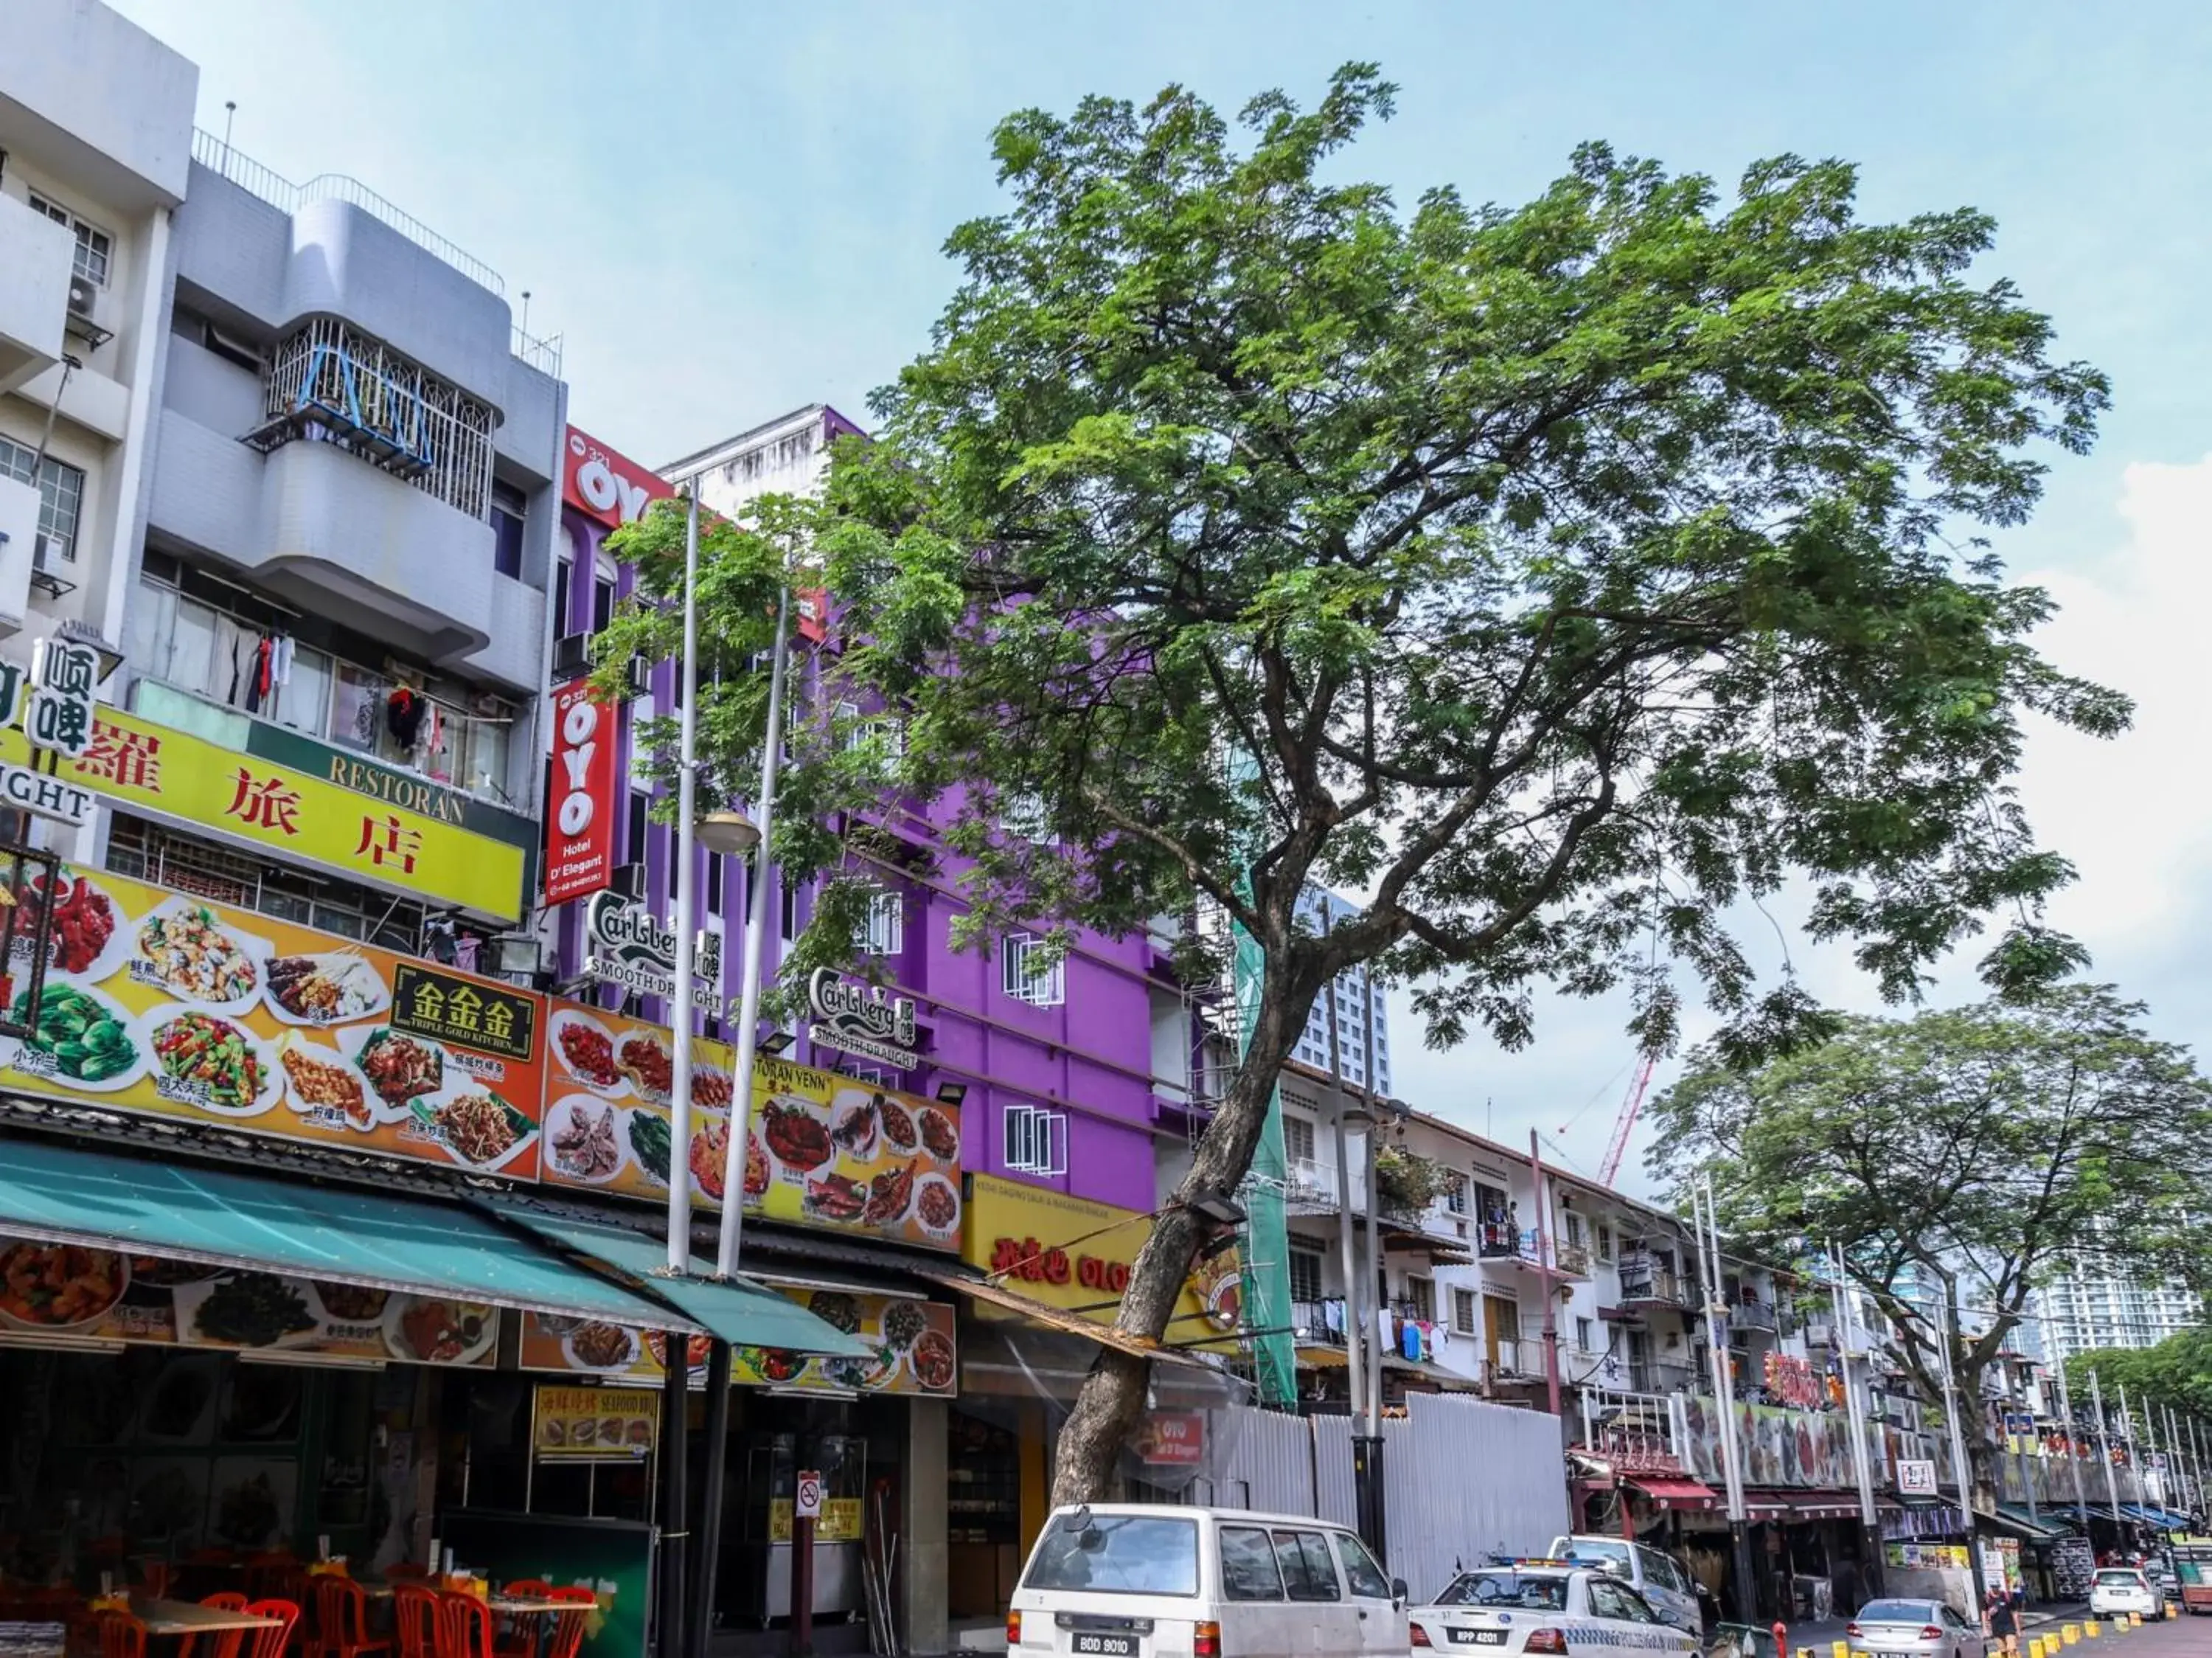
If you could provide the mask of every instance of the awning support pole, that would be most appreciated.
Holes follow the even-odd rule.
[[[726,1442],[731,1402],[731,1350],[729,1343],[717,1338],[711,1345],[707,1367],[708,1419],[706,1428],[707,1458],[702,1481],[701,1514],[692,1564],[694,1602],[687,1650],[690,1658],[707,1658],[716,1594],[726,1475]]]

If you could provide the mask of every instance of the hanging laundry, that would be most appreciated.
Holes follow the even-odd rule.
[[[1323,1310],[1326,1326],[1333,1336],[1342,1339],[1346,1331],[1346,1308],[1342,1300],[1334,1300],[1326,1303]]]
[[[290,683],[295,644],[289,635],[281,635],[276,640],[272,667],[274,683],[280,687]]]
[[[1418,1326],[1407,1320],[1401,1332],[1400,1349],[1404,1357],[1409,1361],[1419,1362],[1421,1357],[1421,1347]]]
[[[1439,1359],[1448,1351],[1452,1339],[1449,1328],[1442,1323],[1432,1326],[1432,1338],[1434,1350]]]
[[[410,687],[403,685],[395,687],[387,697],[386,706],[386,729],[403,751],[411,752],[415,747],[428,704],[427,699]]]

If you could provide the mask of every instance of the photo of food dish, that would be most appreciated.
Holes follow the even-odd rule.
[[[959,1137],[957,1129],[950,1115],[934,1106],[926,1106],[920,1114],[920,1131],[924,1148],[931,1156],[941,1163],[956,1163],[959,1157]]]
[[[192,1332],[196,1338],[210,1344],[245,1348],[271,1347],[314,1333],[321,1322],[317,1309],[310,1306],[302,1286],[271,1274],[234,1271],[209,1284],[184,1287],[175,1292],[179,1336]]]
[[[744,1193],[747,1198],[759,1198],[767,1192],[773,1178],[773,1171],[764,1148],[757,1134],[749,1134],[744,1179]]]
[[[34,1015],[27,991],[12,1000],[11,1019],[31,1028],[11,1062],[15,1070],[98,1092],[115,1092],[136,1083],[144,1074],[148,1061],[146,1046],[133,1027],[132,1015],[104,993],[67,980],[50,977],[42,990]]]
[[[740,1375],[750,1375],[767,1383],[781,1384],[791,1382],[806,1368],[806,1362],[802,1356],[781,1349],[742,1346],[732,1350],[733,1367]]]
[[[934,1237],[949,1238],[958,1231],[961,1216],[961,1202],[958,1191],[946,1176],[933,1173],[923,1176],[917,1183],[912,1214],[923,1228]]]
[[[912,1160],[877,1173],[869,1182],[868,1193],[860,1218],[864,1224],[873,1227],[893,1227],[904,1219],[913,1203],[916,1162]]]
[[[611,1374],[626,1370],[636,1359],[640,1351],[638,1332],[626,1327],[599,1320],[580,1324],[562,1342],[562,1350],[570,1364],[577,1369]]]
[[[661,1037],[643,1032],[635,1032],[624,1037],[616,1046],[616,1066],[641,1097],[656,1103],[667,1103],[671,1100],[673,1084],[673,1059],[668,1045]]]
[[[896,1376],[899,1361],[896,1354],[883,1353],[868,1357],[845,1356],[817,1358],[815,1368],[825,1383],[833,1387],[854,1391],[883,1387]]]
[[[868,1187],[849,1177],[834,1173],[806,1181],[801,1208],[809,1217],[831,1223],[847,1223],[859,1220],[870,1201]]]
[[[367,1132],[380,1120],[380,1105],[361,1070],[337,1051],[287,1035],[278,1050],[278,1058],[292,1109],[304,1115],[319,1112],[337,1118],[349,1126]]]
[[[898,1300],[890,1303],[883,1315],[881,1329],[884,1341],[890,1347],[902,1351],[911,1347],[916,1338],[928,1328],[927,1314],[921,1303],[908,1300]]]
[[[704,1334],[690,1337],[686,1344],[687,1362],[695,1372],[705,1365],[711,1353],[714,1338]],[[657,1330],[648,1330],[644,1334],[644,1343],[654,1362],[665,1370],[667,1363],[667,1332]]]
[[[275,956],[265,966],[268,1004],[276,1016],[289,1022],[321,1027],[373,1016],[390,1004],[390,990],[375,966],[358,951]]]
[[[131,1260],[131,1282],[140,1288],[165,1289],[204,1282],[222,1275],[226,1269],[202,1263],[148,1256],[133,1256]]]
[[[896,1100],[878,1092],[872,1098],[884,1139],[892,1150],[902,1155],[912,1154],[918,1147],[918,1132],[913,1113]]]
[[[249,1116],[267,1111],[276,1103],[283,1075],[259,1038],[230,1019],[197,1010],[154,1009],[144,1017],[146,1033],[157,1081],[164,1083],[163,1093],[204,1109],[230,1116]]]
[[[131,946],[127,915],[108,891],[82,873],[64,867],[56,879],[46,953],[48,972],[70,974],[92,984],[106,978],[118,968]],[[32,949],[32,938],[24,935],[15,941],[14,954],[27,960]],[[33,893],[44,891],[45,877],[33,874],[27,884]]]
[[[734,1100],[734,1086],[728,1073],[716,1067],[702,1063],[695,1054],[690,1091],[691,1102],[695,1107],[714,1110],[726,1110]]]
[[[646,1109],[634,1109],[627,1113],[625,1131],[634,1161],[650,1183],[665,1188],[669,1182],[672,1149],[672,1132],[667,1118]]]
[[[814,1315],[840,1332],[849,1335],[857,1333],[861,1326],[860,1302],[851,1293],[836,1290],[817,1290],[811,1294],[807,1307]]]
[[[520,1149],[535,1131],[535,1126],[526,1115],[483,1086],[469,1082],[457,1084],[448,1095],[433,1102],[418,1100],[414,1106],[418,1117],[428,1122],[455,1159],[484,1169],[497,1167]]]
[[[181,897],[162,904],[142,922],[136,932],[131,968],[134,978],[161,986],[180,998],[222,1012],[243,1012],[258,996],[262,982],[254,951],[260,942],[231,931],[209,905]]]
[[[703,1197],[719,1202],[725,1194],[729,1126],[726,1118],[715,1117],[706,1119],[692,1137],[688,1160],[694,1190]]]
[[[436,1297],[397,1296],[382,1320],[385,1344],[396,1358],[418,1362],[467,1363],[489,1351],[497,1336],[498,1314],[492,1306]]]
[[[880,1097],[862,1089],[840,1089],[832,1102],[830,1139],[838,1150],[856,1161],[867,1162],[875,1154],[879,1131],[878,1101]]]
[[[391,1291],[366,1286],[324,1283],[314,1283],[311,1288],[314,1301],[320,1304],[326,1321],[339,1323],[369,1324],[381,1320],[392,1297]]]
[[[617,1064],[612,1033],[597,1021],[572,1009],[563,1008],[553,1015],[551,1050],[562,1065],[573,1076],[601,1094],[619,1094],[628,1086]]]
[[[624,1161],[621,1129],[623,1109],[589,1095],[577,1094],[558,1100],[548,1113],[545,1126],[545,1153],[552,1168],[566,1177],[597,1186],[613,1179],[621,1173]]]
[[[933,1393],[950,1390],[954,1383],[957,1364],[955,1351],[951,1340],[938,1330],[928,1330],[917,1338],[907,1356],[907,1362],[921,1387]]]
[[[830,1163],[837,1153],[817,1106],[790,1095],[779,1095],[769,1100],[762,1116],[762,1131],[765,1144],[781,1166],[789,1170],[809,1172]]]
[[[443,1084],[445,1057],[438,1045],[385,1026],[370,1028],[354,1050],[356,1062],[379,1097],[392,1106],[404,1106],[420,1096],[437,1092]]]
[[[130,1280],[128,1260],[118,1253],[79,1246],[20,1241],[0,1252],[0,1319],[20,1328],[58,1332],[82,1329],[99,1323],[123,1296]]]

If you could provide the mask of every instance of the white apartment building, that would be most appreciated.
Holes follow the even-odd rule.
[[[1370,1087],[1370,1017],[1371,1012],[1371,1086],[1376,1092],[1387,1094],[1391,1088],[1389,1027],[1384,989],[1356,969],[1340,976],[1317,997],[1292,1053],[1295,1060],[1326,1073],[1331,1067],[1329,1019],[1333,1004],[1336,1026],[1337,1062],[1346,1083],[1358,1089]],[[1297,914],[1316,931],[1361,913],[1359,905],[1316,885],[1309,885],[1301,894]]]
[[[2120,1272],[2092,1256],[2075,1260],[2044,1293],[2044,1342],[2052,1362],[2061,1362],[2075,1353],[2115,1348],[2146,1348],[2203,1322],[2204,1312],[2200,1298],[2179,1283],[2154,1281]]]
[[[118,641],[141,523],[165,342],[173,215],[187,192],[198,70],[186,59],[106,7],[64,0],[14,0],[0,37],[0,659],[27,661],[33,640],[71,625],[112,643]]]

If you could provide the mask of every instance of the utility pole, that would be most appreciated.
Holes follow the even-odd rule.
[[[1330,1075],[1333,1092],[1340,1254],[1346,1293],[1345,1319],[1346,1335],[1348,1411],[1355,1418],[1364,1408],[1365,1396],[1364,1358],[1365,1336],[1374,1327],[1372,1320],[1364,1323],[1352,1216],[1348,1154],[1347,1104],[1340,1058],[1339,1020],[1334,983],[1323,986]],[[1328,937],[1334,919],[1325,901],[1322,912],[1323,940]]]
[[[2117,1482],[2113,1471],[2107,1422],[2102,1401],[2100,1381],[2096,1370],[2091,1367],[2089,1373],[2093,1394],[2093,1410],[2095,1417],[2100,1459],[2103,1463],[2108,1503],[2116,1524],[2122,1523]]]
[[[1951,1286],[1947,1281],[1942,1286],[1939,1303],[1942,1375],[1950,1442],[1959,1486],[1963,1525],[1970,1534],[1973,1527],[1972,1476],[1963,1434],[1953,1358],[1954,1319],[1951,1306]]]
[[[1828,1247],[1832,1295],[1855,1475],[1860,1497],[1860,1517],[1869,1590],[1880,1594],[1882,1572],[1882,1540],[1875,1505],[1869,1460],[1865,1440],[1868,1411],[1856,1368],[1857,1351],[1854,1316],[1841,1248],[1832,1240]]]
[[[2190,1484],[2179,1439],[2176,1417],[2170,1404],[2160,1406],[2166,1417],[2169,1452],[2168,1460],[2181,1494],[2182,1504],[2191,1504]],[[2163,1505],[2170,1509],[2177,1506],[2170,1503]]]
[[[1724,1304],[1721,1297],[1721,1259],[1717,1221],[1708,1234],[1707,1223],[1712,1221],[1712,1195],[1709,1177],[1692,1191],[1692,1219],[1705,1292],[1709,1356],[1720,1426],[1719,1438],[1731,1541],[1731,1557],[1738,1588],[1740,1620],[1755,1625],[1759,1618],[1758,1587],[1752,1564],[1741,1461],[1736,1439],[1736,1421],[1728,1361]]]
[[[1548,1409],[1556,1417],[1561,1414],[1561,1392],[1552,1243],[1547,1212],[1549,1206],[1545,1168],[1541,1159],[1537,1131],[1532,1128],[1530,1134],[1531,1161],[1534,1187],[1537,1259],[1543,1300],[1541,1333],[1546,1352]]]
[[[1383,1468],[1384,1444],[1380,1427],[1382,1393],[1382,1337],[1379,1311],[1383,1280],[1379,1229],[1379,1186],[1377,1168],[1382,1127],[1374,1062],[1374,1020],[1371,971],[1364,966],[1361,978],[1365,1055],[1363,1073],[1364,1102],[1370,1120],[1365,1173],[1366,1202],[1367,1284],[1376,1291],[1378,1313],[1370,1322],[1368,1337],[1376,1343],[1374,1363],[1368,1368],[1365,1434],[1353,1436],[1354,1469],[1361,1535],[1378,1559],[1388,1561],[1386,1488]]]

